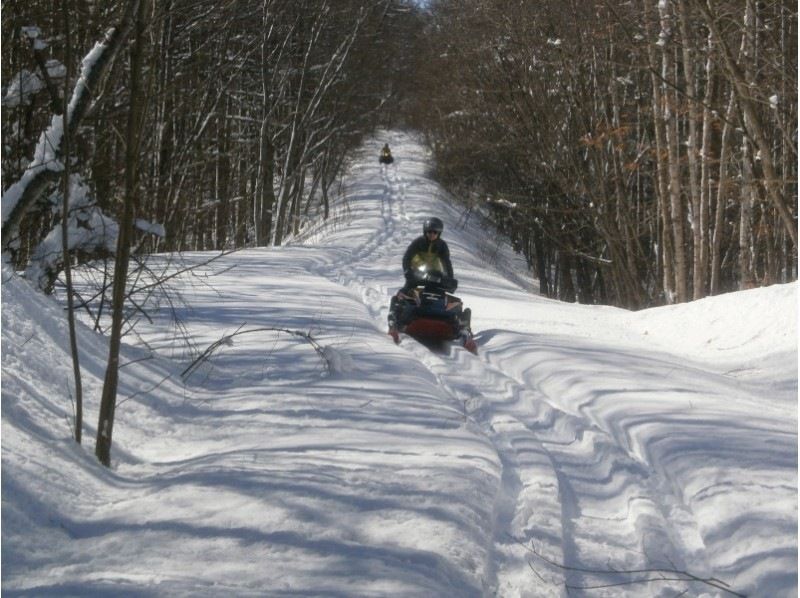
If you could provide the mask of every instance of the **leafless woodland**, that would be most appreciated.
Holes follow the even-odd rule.
[[[287,235],[329,215],[329,199],[353,151],[380,126],[419,130],[434,151],[436,177],[466,208],[489,213],[500,233],[509,235],[540,279],[543,293],[565,300],[638,308],[797,279],[797,5],[787,0],[435,0],[421,5],[407,0],[139,0],[98,2],[25,0],[2,2],[3,193],[30,169],[34,148],[54,115],[68,112],[68,168],[88,190],[94,206],[129,231],[132,256],[161,252],[281,245]],[[19,269],[26,268],[46,234],[64,217],[56,171],[39,176],[3,230],[3,243]],[[73,250],[69,261],[96,260],[104,250],[95,245]],[[89,78],[85,57],[101,42],[108,51]],[[10,94],[14,83],[34,75],[36,92]],[[86,83],[81,102],[66,110],[81,81]],[[65,161],[64,147],[56,142],[53,159]],[[163,225],[163,233],[154,235],[149,225]]]

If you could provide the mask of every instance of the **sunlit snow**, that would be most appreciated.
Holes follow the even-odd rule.
[[[181,298],[125,339],[111,469],[103,468],[92,455],[107,344],[85,325],[79,329],[87,419],[82,447],[70,439],[72,379],[63,309],[4,268],[2,291],[2,587],[4,595],[141,596],[727,596],[723,590],[666,569],[727,583],[732,591],[756,597],[797,595],[797,284],[779,285],[634,313],[610,307],[568,304],[540,297],[520,258],[473,212],[446,202],[446,194],[430,179],[428,154],[413,137],[388,131],[375,137],[350,169],[329,223],[309,230],[280,248],[243,250],[226,256],[181,279]],[[478,356],[456,346],[431,351],[407,337],[396,347],[385,332],[389,296],[402,284],[401,255],[428,215],[442,217],[459,285],[457,293],[472,310]],[[380,167],[377,154],[385,141],[393,148],[394,166]],[[220,340],[215,350],[181,377],[198,353]],[[172,315],[177,316],[195,351],[182,346]],[[303,338],[276,329],[310,333],[320,351]],[[191,254],[183,258],[200,263],[211,254]]]

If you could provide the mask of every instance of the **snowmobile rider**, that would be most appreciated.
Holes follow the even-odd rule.
[[[443,221],[436,217],[425,219],[423,226],[423,235],[415,239],[407,248],[402,261],[402,265],[406,281],[399,293],[409,294],[416,285],[413,269],[423,264],[436,271],[440,271],[450,278],[454,278],[448,244],[440,238],[443,231]]]
[[[435,331],[431,338],[450,340],[458,337],[469,352],[476,353],[477,347],[471,332],[471,312],[470,308],[462,309],[464,303],[458,298],[449,294],[457,288],[457,282],[454,277],[448,244],[440,238],[443,230],[443,221],[433,216],[424,221],[423,228],[423,235],[414,240],[408,247],[403,257],[402,264],[406,280],[405,285],[391,298],[388,317],[389,334],[397,345],[400,341],[399,332],[409,332],[406,327],[413,318],[416,306],[421,308],[422,304],[421,297],[414,292],[419,282],[415,275],[415,270],[423,268],[428,271],[441,273],[449,279],[439,298],[436,293],[427,293],[422,295],[432,295],[437,301],[444,301],[435,308],[442,311],[430,321],[430,314],[422,316],[421,322],[428,322],[422,326],[434,326]],[[415,333],[420,334],[420,328]]]
[[[393,163],[393,158],[387,142],[382,149],[380,154],[379,161],[380,164],[389,164]]]

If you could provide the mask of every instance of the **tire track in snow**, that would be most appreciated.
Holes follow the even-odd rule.
[[[523,589],[537,584],[528,564],[529,553],[522,544],[534,537],[539,548],[558,561],[563,560],[561,503],[558,478],[553,464],[547,452],[530,429],[511,413],[490,408],[511,396],[511,403],[519,403],[522,387],[510,379],[491,370],[461,348],[453,348],[455,360],[437,355],[413,339],[406,338],[401,346],[411,353],[435,375],[451,404],[454,417],[463,417],[494,445],[503,468],[495,503],[492,545],[487,548],[492,557],[491,579],[486,580],[485,593],[497,595],[527,595]],[[370,314],[376,317],[385,316],[389,295],[359,274],[359,265],[383,256],[397,261],[405,248],[401,229],[411,226],[406,201],[423,201],[430,193],[423,191],[431,182],[424,176],[405,178],[398,168],[393,174],[387,169],[381,173],[384,189],[381,195],[380,215],[384,228],[373,233],[358,250],[333,268],[330,263],[319,267],[318,273],[359,292]],[[549,594],[539,587],[533,595],[562,595],[554,581]],[[419,199],[407,197],[409,187],[420,188]],[[472,371],[471,376],[453,372],[465,367]],[[543,426],[550,417],[543,412]],[[368,201],[374,201],[376,197],[364,197]]]
[[[659,500],[657,484],[648,479],[650,470],[584,413],[571,414],[556,409],[541,389],[534,389],[504,372],[501,364],[489,363],[486,355],[476,358],[455,346],[448,355],[436,354],[409,338],[401,345],[435,375],[456,417],[461,417],[480,434],[484,434],[494,446],[502,466],[494,512],[492,578],[486,581],[486,592],[498,595],[562,595],[564,572],[547,567],[525,548],[532,545],[551,560],[573,566],[648,565],[644,552],[656,557],[663,552],[681,566],[686,551],[680,540],[684,531],[672,529],[668,518],[669,506]],[[419,209],[431,194],[429,178],[396,166],[381,170],[382,189],[378,193],[370,183],[371,168],[359,176],[356,206],[364,217],[378,222],[364,242],[342,261],[321,267],[319,273],[357,292],[373,318],[384,318],[390,293],[371,276],[377,263],[385,265],[398,261],[411,223],[408,214],[409,202]],[[596,583],[598,579],[572,574],[568,577],[571,584]]]
[[[476,359],[459,348],[453,348],[455,360],[434,355],[415,342],[408,347],[434,372],[455,402],[473,410],[472,418],[483,428],[495,446],[504,468],[497,504],[496,527],[498,593],[503,594],[503,581],[518,589],[538,584],[526,562],[532,556],[509,536],[525,542],[535,541],[537,549],[553,560],[577,566],[589,563],[605,570],[610,565],[652,565],[707,569],[699,549],[703,545],[697,525],[681,497],[671,492],[668,481],[653,475],[652,468],[586,412],[573,414],[561,411],[547,394],[504,372],[501,364],[489,364],[485,355]],[[571,583],[599,583],[596,577],[584,580],[573,573]],[[477,370],[464,381],[462,366]],[[425,177],[419,177],[415,190],[431,182]],[[549,578],[564,578],[559,570]],[[642,589],[634,587],[633,596]],[[540,586],[534,595],[542,595]]]
[[[360,296],[369,313],[376,321],[377,328],[384,331],[390,298],[402,284],[402,273],[400,269],[400,259],[414,234],[411,228],[414,224],[408,212],[408,189],[430,184],[428,177],[406,171],[402,166],[402,161],[396,161],[395,164],[380,170],[381,192],[371,191],[370,187],[374,188],[375,169],[372,165],[362,168],[365,172],[357,175],[356,189],[350,196],[357,210],[373,209],[379,213],[375,219],[380,221],[356,251],[349,252],[331,247],[341,259],[331,260],[318,264],[314,269],[315,273],[354,291]],[[397,268],[398,279],[388,284],[375,283],[376,264],[391,264],[390,268]],[[386,266],[378,269],[386,273]]]
[[[664,485],[649,479],[650,469],[585,414],[569,414],[553,407],[546,394],[503,372],[501,364],[490,364],[485,355],[477,358],[454,346],[449,356],[436,354],[409,338],[401,345],[436,376],[455,413],[491,441],[503,466],[494,509],[492,578],[486,581],[485,592],[497,595],[563,595],[564,573],[546,565],[525,548],[531,545],[551,560],[577,567],[642,566],[663,553],[681,567],[684,555],[693,553],[682,543],[683,536],[697,534],[692,521],[669,521],[675,497],[659,500]],[[362,207],[373,201],[381,223],[356,251],[340,262],[320,267],[319,273],[359,293],[370,314],[377,319],[385,317],[390,292],[369,276],[369,265],[380,261],[386,264],[398,261],[410,223],[407,202],[425,202],[428,178],[410,173],[407,179],[398,168],[381,170],[382,192],[359,191]],[[570,584],[598,583],[598,578],[572,573],[569,577]],[[368,177],[359,179],[369,188]],[[408,188],[414,188],[414,197],[409,197]]]
[[[531,417],[542,428],[552,425],[557,413],[545,403],[533,404],[526,389],[515,381],[459,347],[454,347],[450,356],[439,356],[418,345],[414,352],[437,378],[456,404],[462,406],[465,419],[487,437],[495,448],[503,468],[494,506],[493,545],[489,550],[493,556],[492,579],[488,581],[486,592],[494,596],[563,596],[562,581],[546,571],[535,573],[530,568],[543,569],[532,562],[532,556],[526,546],[535,545],[538,550],[559,562],[565,561],[565,542],[569,539],[563,514],[564,498],[555,464],[531,425]],[[523,409],[528,421],[518,417]]]
[[[604,570],[662,567],[705,572],[708,565],[697,549],[703,545],[697,525],[680,497],[671,492],[667,482],[654,473],[653,469],[596,422],[582,412],[571,414],[553,407],[554,401],[539,388],[533,388],[502,371],[500,363],[484,364],[490,374],[484,374],[481,379],[507,379],[506,386],[513,388],[518,404],[488,405],[489,412],[510,410],[517,423],[526,427],[537,440],[549,457],[557,477],[562,510],[563,558],[560,562],[573,567]],[[608,574],[600,577],[572,572],[566,578],[571,585],[592,585],[630,581],[630,576]],[[617,588],[614,595],[640,595],[643,587],[633,585],[627,590]],[[678,583],[672,587],[662,582],[657,590],[681,592],[686,584]],[[488,392],[484,397],[495,402],[502,394]],[[519,508],[526,509],[525,501],[519,501]],[[548,558],[559,560],[544,551]]]
[[[695,522],[675,510],[679,497],[664,496],[664,485],[652,476],[652,472],[609,434],[584,417],[567,413],[552,406],[547,396],[506,374],[496,365],[491,365],[455,347],[450,357],[438,356],[419,346],[413,352],[428,367],[456,402],[462,403],[471,420],[486,434],[495,446],[504,468],[495,508],[495,576],[492,589],[493,595],[561,595],[565,581],[574,586],[626,582],[631,576],[613,574],[612,569],[633,569],[657,566],[687,570],[706,569],[695,549],[700,537]],[[573,567],[609,571],[601,577],[573,572],[567,575],[540,560],[522,545],[532,546],[550,560]],[[658,590],[681,592],[686,587],[682,582],[670,586],[667,582],[659,584]],[[641,595],[642,586],[633,586],[628,591],[617,589],[613,595]]]
[[[404,251],[402,239],[398,231],[398,222],[408,221],[405,205],[405,179],[398,175],[396,167],[383,168],[381,175],[384,185],[384,189],[381,204],[381,217],[386,227],[385,232],[374,246],[352,259],[343,275],[341,282],[347,286],[361,291],[362,300],[371,315],[376,318],[385,318],[385,314],[388,309],[389,295],[385,287],[377,287],[363,275],[356,272],[356,264],[366,261],[378,262],[380,258],[393,259]]]
[[[357,267],[366,263],[375,264],[396,256],[402,240],[398,230],[398,223],[408,219],[405,209],[405,179],[394,171],[393,177],[387,168],[381,171],[382,188],[379,193],[368,190],[358,190],[350,196],[355,200],[356,210],[373,209],[378,211],[377,218],[380,222],[366,240],[353,252],[332,248],[342,259],[318,264],[314,269],[315,273],[321,276],[357,292],[373,318],[385,317],[389,301],[388,287],[374,284],[372,279],[367,279],[366,269]],[[370,188],[372,177],[368,175],[359,179],[359,186]],[[370,209],[367,204],[378,204]]]

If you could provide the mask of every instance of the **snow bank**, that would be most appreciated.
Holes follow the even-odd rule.
[[[797,282],[714,296],[684,304],[654,308],[637,312],[632,319],[642,334],[646,334],[655,342],[665,347],[678,348],[685,353],[706,358],[717,354],[721,357],[743,354],[749,356],[797,350],[797,313],[798,305]]]

